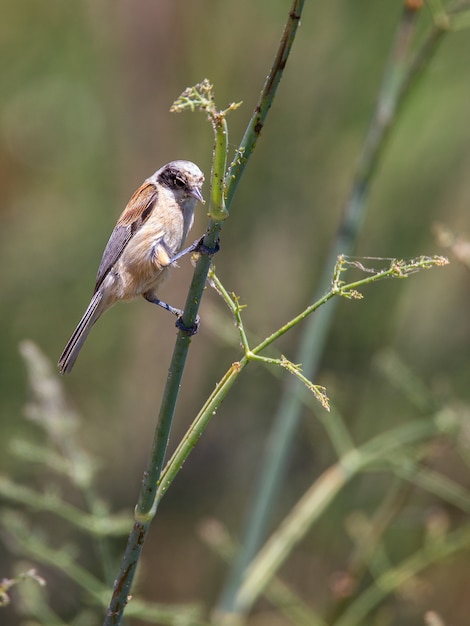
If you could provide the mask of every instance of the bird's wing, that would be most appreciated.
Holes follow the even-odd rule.
[[[107,275],[120,256],[130,240],[148,218],[156,202],[158,193],[156,186],[150,182],[144,184],[134,193],[120,217],[111,235],[104,251],[97,275],[95,289],[95,294]]]

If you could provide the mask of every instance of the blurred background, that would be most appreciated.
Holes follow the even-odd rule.
[[[218,107],[242,100],[244,105],[228,117],[231,157],[241,138],[275,53],[290,1],[176,2],[169,0],[91,0],[74,3],[25,1],[4,5],[0,30],[0,287],[0,472],[15,481],[43,489],[48,483],[48,471],[18,461],[11,452],[12,440],[42,436],[23,416],[28,393],[25,369],[17,348],[22,339],[33,339],[54,364],[89,301],[101,255],[116,220],[136,187],[162,164],[177,158],[194,160],[210,178],[213,132],[202,114],[169,114],[171,104],[185,88],[207,78],[214,84]],[[236,195],[215,264],[223,284],[242,298],[246,327],[261,338],[302,310],[311,299],[349,188],[401,11],[401,2],[336,1],[307,4],[293,51],[260,141]],[[469,401],[469,272],[455,261],[449,267],[419,274],[405,281],[386,281],[366,289],[364,301],[341,301],[317,384],[325,384],[333,404],[343,413],[358,443],[412,416],[413,410],[377,369],[376,356],[391,347],[436,395]],[[357,255],[403,258],[446,253],[436,241],[432,224],[440,221],[462,236],[469,235],[470,163],[470,36],[465,30],[447,35],[396,127],[373,185]],[[251,487],[284,383],[255,365],[239,381],[165,497],[146,546],[140,592],[146,599],[166,603],[200,601],[210,608],[220,592],[227,569],[199,538],[197,528],[207,516],[219,519],[239,538]],[[63,380],[70,404],[82,417],[81,442],[100,463],[97,488],[114,511],[133,510],[146,462],[175,335],[173,317],[143,301],[114,307],[94,328],[71,376]],[[356,480],[292,556],[282,573],[308,603],[320,610],[330,602],[332,576],[345,565],[350,548],[344,518],[357,508],[371,511],[388,485],[386,476]],[[200,331],[193,340],[171,441],[173,449],[212,388],[240,353],[231,318],[215,292],[208,288],[202,305]],[[398,624],[418,624],[429,602],[456,626],[468,623],[470,573],[460,556],[427,573],[423,592],[401,602]],[[281,519],[304,490],[335,458],[321,424],[306,410],[289,471],[289,489],[281,490],[276,519]],[[402,517],[396,546],[399,556],[418,538],[422,512],[438,505],[433,497],[419,492]],[[49,601],[64,620],[71,620],[81,602],[73,587],[50,568],[39,568],[48,580]],[[193,270],[185,258],[162,291],[162,299],[182,307]],[[469,477],[448,450],[441,461],[450,475],[468,485]],[[0,546],[0,577],[10,576],[14,558],[5,539]],[[301,328],[284,338],[278,348],[294,361]],[[199,205],[190,241],[204,233],[207,216]],[[15,605],[4,612],[6,626],[22,623]],[[284,624],[260,615],[252,624]],[[431,18],[425,8],[421,17],[424,31]],[[84,551],[83,559],[93,572],[93,558]]]

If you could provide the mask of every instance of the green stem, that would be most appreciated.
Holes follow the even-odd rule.
[[[61,570],[94,600],[97,604],[101,606],[107,590],[106,586],[86,569],[76,563],[72,555],[65,549],[55,549],[50,546],[45,544],[40,537],[37,537],[25,523],[21,516],[11,512],[5,512],[2,517],[2,523],[16,544],[29,556],[35,560],[52,566]]]
[[[393,481],[387,488],[386,495],[371,519],[364,522],[365,528],[361,529],[361,534],[355,538],[355,546],[348,563],[347,574],[353,582],[355,589],[360,589],[363,584],[363,580],[367,572],[376,578],[377,562],[380,558],[380,574],[391,566],[387,558],[387,563],[382,563],[383,557],[382,539],[385,532],[389,527],[393,519],[403,507],[409,494],[410,489],[409,485],[394,477]],[[346,595],[335,600],[325,620],[330,624],[334,623],[347,609],[355,600],[354,596]]]
[[[265,597],[273,606],[277,607],[282,614],[284,614],[288,621],[296,626],[327,626],[327,623],[286,583],[275,576],[265,590]],[[201,526],[199,534],[203,541],[226,563],[230,563],[235,553],[236,546],[224,527],[217,522],[211,520]],[[244,626],[242,621],[234,620],[234,625]]]
[[[407,59],[419,12],[404,7],[402,17],[398,26],[389,64],[385,73],[376,108],[366,136],[349,197],[345,206],[339,227],[319,282],[317,297],[328,289],[334,265],[339,254],[350,254],[358,237],[365,214],[367,200],[372,176],[378,165],[390,130],[396,119],[411,85],[416,83],[415,79],[419,68],[418,63],[408,66]],[[220,602],[220,608],[230,613],[235,611],[236,598],[246,570],[266,535],[273,508],[277,499],[301,413],[303,391],[296,380],[289,379],[274,419],[273,427],[266,444],[266,454],[252,498],[250,511],[246,523],[241,549],[235,561]],[[334,317],[336,308],[336,302],[320,309],[307,326],[300,341],[300,347],[295,360],[301,363],[306,377],[311,380],[315,379]],[[426,49],[426,55],[430,56],[432,49]]]
[[[303,538],[344,486],[361,471],[375,462],[393,454],[405,445],[434,436],[440,432],[439,426],[431,419],[420,420],[377,436],[360,447],[345,454],[340,461],[326,470],[305,493],[259,552],[248,568],[235,598],[234,613],[244,613],[248,612],[265,587],[295,547]]]
[[[104,626],[120,625],[145,538],[157,507],[156,493],[166,450],[180,384],[190,342],[190,338],[180,331],[176,342],[154,440],[151,458],[145,473],[137,507],[134,527],[130,535],[105,621]],[[287,24],[276,58],[261,95],[260,100],[237,153],[239,158],[233,163],[227,175],[224,171],[227,148],[227,129],[225,124],[213,123],[216,132],[212,192],[212,199],[215,203],[210,215],[209,223],[204,242],[207,248],[215,249],[218,243],[222,222],[226,217],[237,186],[254,148],[272,102],[293,42],[304,0],[294,0]],[[185,307],[183,318],[184,325],[188,327],[194,325],[211,261],[207,255],[202,255],[197,263]],[[225,196],[225,207],[223,202]]]
[[[49,511],[78,528],[96,537],[120,536],[127,532],[129,527],[129,519],[122,517],[109,515],[105,516],[93,513],[86,513],[74,506],[62,500],[55,494],[43,494],[24,486],[14,483],[5,477],[0,476],[0,495],[11,502],[20,503],[38,511]]]
[[[221,379],[180,442],[162,473],[156,496],[156,503],[158,504],[186,460],[202,434],[215,414],[218,408],[237,379],[241,372],[248,363],[248,359],[244,358],[242,360],[233,364]]]
[[[226,175],[226,196],[227,204],[230,205],[242,175],[259,137],[279,84],[295,38],[303,9],[305,0],[294,0],[277,50],[276,56],[266,80],[257,105],[248,125],[241,143]]]
[[[433,265],[426,257],[409,263],[392,263],[388,269],[349,284],[336,287],[326,294],[318,301],[310,306],[252,349],[249,347],[239,313],[239,308],[237,304],[230,296],[213,272],[211,278],[237,320],[243,341],[245,353],[241,359],[233,364],[219,382],[198,414],[162,472],[155,501],[157,505],[177,474],[235,382],[248,363],[259,359],[259,353],[269,347],[272,343],[321,306],[335,296],[347,294],[374,282],[392,277],[403,276],[408,271],[413,272],[418,267],[428,268]],[[336,444],[343,449],[349,451],[352,445],[343,425],[339,424],[339,418],[335,418]],[[441,257],[436,257],[436,264],[441,264]],[[277,364],[281,364],[281,359],[276,359]]]
[[[127,602],[141,552],[152,521],[156,513],[158,501],[156,497],[160,477],[165,458],[173,419],[191,338],[187,331],[179,330],[168,374],[154,437],[151,455],[144,475],[137,505],[135,511],[135,522],[128,541],[105,620],[104,626],[120,625]],[[221,183],[224,179],[225,156],[227,151],[227,129],[225,120],[220,117],[213,125],[215,133],[215,141],[212,192],[213,205],[208,227],[204,240],[205,247],[215,249],[218,243],[222,222],[226,215],[223,190]],[[182,319],[184,326],[190,328],[195,324],[212,257],[200,254],[188,294]]]
[[[225,113],[219,113],[211,116],[211,119],[215,134],[214,159],[213,163],[211,205],[210,217],[217,222],[225,220],[228,216],[228,212],[225,205],[225,190],[224,179],[226,168],[227,151],[228,131]]]
[[[357,599],[334,624],[334,626],[356,626],[364,624],[367,616],[385,597],[402,586],[409,580],[434,563],[470,547],[470,528],[467,526],[447,535],[445,539],[426,546],[398,566],[389,570],[381,576],[363,593]]]

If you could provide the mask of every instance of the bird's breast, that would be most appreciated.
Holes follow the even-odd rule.
[[[156,289],[163,281],[169,269],[167,266],[171,258],[179,251],[183,244],[184,226],[181,210],[163,212],[156,210],[132,237],[115,266],[115,278],[117,294],[120,299],[132,299],[152,289]]]

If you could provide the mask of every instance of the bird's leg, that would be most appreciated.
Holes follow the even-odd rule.
[[[150,291],[143,294],[143,297],[148,301],[161,307],[175,315],[177,317],[176,326],[178,329],[190,336],[191,336],[197,333],[201,317],[197,316],[193,326],[188,327],[182,322],[183,311],[172,306],[159,299]],[[192,252],[200,252],[198,253],[211,256],[218,252],[220,248],[218,240],[214,248],[210,248],[204,245],[204,236],[203,236],[192,244],[169,259],[168,264],[165,263],[165,266],[172,264],[185,255]]]
[[[183,313],[182,309],[175,308],[153,295],[150,291],[143,294],[143,297],[149,302],[157,305],[168,311],[173,314],[177,317],[181,317]]]
[[[188,247],[178,253],[170,259],[169,264],[173,263],[182,257],[192,252],[197,252],[211,256],[218,252],[220,248],[218,240],[214,248],[210,248],[204,245],[203,241],[204,241],[205,236],[203,236]]]
[[[157,305],[168,311],[176,316],[177,320],[175,324],[178,329],[185,333],[189,336],[196,334],[198,330],[200,319],[197,315],[194,325],[190,327],[185,326],[182,321],[183,311],[170,305],[156,297],[151,291],[150,291],[143,294],[143,297],[149,302]]]

